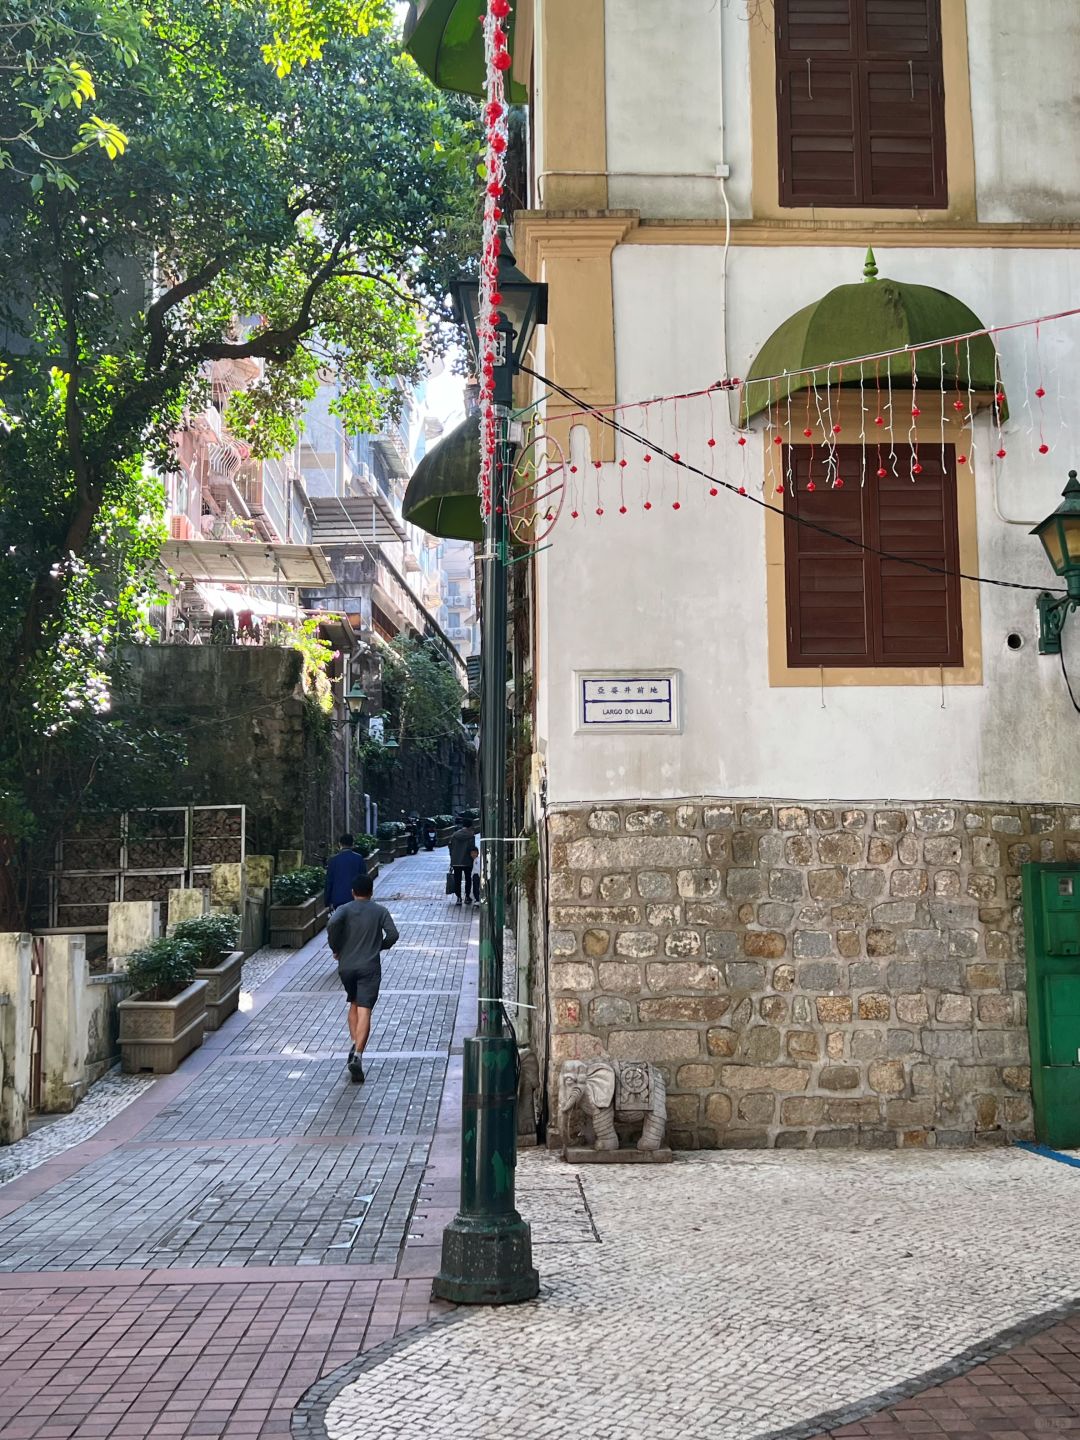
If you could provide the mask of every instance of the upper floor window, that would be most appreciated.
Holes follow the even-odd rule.
[[[940,0],[776,0],[776,31],[780,201],[783,206],[946,208],[948,201],[947,186]]]
[[[848,477],[843,488],[832,488],[826,481],[822,449],[801,445],[785,451],[785,467],[790,466],[793,493],[785,499],[785,555],[789,667],[955,666],[963,663],[955,454],[953,445],[920,447],[917,458],[922,470],[913,482],[912,468],[916,458],[909,447],[896,447],[896,465],[885,459],[886,477],[876,477],[877,452],[865,453],[860,446],[837,446],[834,453],[839,473]]]

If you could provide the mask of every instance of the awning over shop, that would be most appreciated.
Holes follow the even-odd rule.
[[[416,0],[410,6],[404,25],[405,48],[413,57],[421,70],[440,88],[478,97],[484,97],[486,76],[482,27],[483,0]],[[506,80],[507,98],[514,104],[526,103],[527,89],[508,75]],[[509,35],[509,48],[512,55],[515,50],[516,6],[505,22]]]
[[[875,387],[876,381],[911,386],[913,358],[917,382],[939,391],[943,385],[983,393],[984,402],[996,392],[996,351],[991,339],[984,335],[939,347],[932,343],[983,329],[982,323],[970,308],[950,293],[930,287],[878,278],[873,252],[867,251],[863,282],[839,286],[784,321],[758,351],[744,383],[742,414],[743,421],[803,390],[835,385]],[[839,370],[839,364],[857,357],[896,350],[900,353]],[[911,351],[902,348],[928,342],[931,348]]]
[[[318,545],[274,544],[253,541],[171,540],[163,545],[159,559],[160,566],[180,580],[213,584],[241,584],[297,587],[319,589],[333,582],[334,577],[324,554]]]
[[[403,513],[406,519],[428,533],[439,537],[480,542],[484,537],[478,489],[480,465],[479,413],[475,412],[453,429],[422,458],[414,472],[403,502]]]
[[[277,618],[289,620],[299,620],[304,618],[304,613],[295,606],[285,602],[280,604],[242,592],[230,591],[222,586],[207,584],[197,584],[195,588],[201,600],[212,613],[221,610],[228,610],[237,615],[247,612],[258,618]]]

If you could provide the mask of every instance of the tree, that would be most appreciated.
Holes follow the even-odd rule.
[[[291,443],[319,366],[332,366],[340,379],[337,412],[353,429],[374,427],[395,394],[372,377],[416,374],[424,344],[439,344],[446,282],[470,248],[475,218],[475,132],[464,103],[443,99],[397,50],[380,0],[98,0],[96,4],[10,0],[0,21],[0,433],[0,781],[0,862],[9,867],[38,825],[33,798],[44,745],[76,744],[82,716],[109,723],[109,678],[120,641],[140,633],[161,533],[162,490],[154,475],[172,464],[171,438],[189,410],[205,403],[207,362],[251,358],[264,362],[262,378],[235,402],[228,420],[259,457],[282,453]],[[11,886],[0,888],[0,927],[15,921]]]

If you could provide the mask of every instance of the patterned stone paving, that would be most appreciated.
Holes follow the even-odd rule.
[[[0,1149],[0,1186],[32,1170],[93,1136],[148,1090],[154,1083],[153,1077],[125,1075],[116,1070],[110,1072],[92,1087],[75,1111],[51,1122],[16,1142]]]
[[[345,1071],[345,1001],[323,936],[300,952],[262,952],[246,964],[241,1010],[172,1076],[137,1080],[138,1098],[130,1104],[123,1076],[96,1089],[113,1107],[95,1117],[91,1100],[70,1118],[41,1133],[56,1138],[42,1163],[0,1191],[0,1438],[67,1440],[285,1437],[297,1399],[321,1374],[439,1311],[428,1300],[442,1214],[457,1193],[455,1092],[443,1093],[456,1021],[471,926],[441,901],[442,856],[397,861],[399,890],[417,898],[392,901],[403,938],[385,967],[384,1000],[377,1010],[365,1086],[351,1085]]]
[[[426,1145],[296,1145],[278,1141],[239,1148],[228,1143],[190,1148],[126,1147],[94,1162],[0,1224],[0,1270],[80,1270],[203,1265],[334,1263],[396,1258],[423,1171]],[[358,1206],[355,1197],[376,1191],[373,1199]],[[344,1248],[354,1227],[361,1231],[352,1246]],[[362,1215],[362,1228],[345,1223]]]
[[[346,1052],[342,1046],[340,1059],[291,1062],[284,1074],[277,1056],[222,1060],[199,1087],[162,1112],[140,1135],[141,1142],[226,1138],[247,1139],[278,1135],[340,1137],[361,1135],[391,1137],[430,1135],[434,1129],[445,1070],[445,1059],[371,1059],[367,1065],[367,1083],[359,1088],[351,1083],[342,1063]]]
[[[507,1430],[539,1440],[757,1440],[780,1433],[807,1435],[866,1415],[928,1383],[924,1376],[967,1352],[971,1364],[988,1338],[1080,1296],[1080,1254],[1073,1242],[1080,1172],[1021,1150],[863,1154],[699,1151],[664,1167],[592,1167],[573,1173],[547,1152],[525,1152],[518,1173],[522,1208],[536,1226],[536,1255],[545,1292],[541,1301],[498,1311],[468,1311],[392,1347],[348,1381],[321,1413],[308,1411],[309,1433],[339,1440],[494,1440]],[[1003,1379],[983,1381],[999,1406],[983,1406],[984,1431],[1011,1440],[1056,1429],[1080,1434],[1080,1372],[1074,1364],[1067,1399],[1026,1430],[1011,1426]],[[842,1433],[896,1437],[943,1432],[911,1408]],[[976,1431],[944,1403],[957,1435]]]

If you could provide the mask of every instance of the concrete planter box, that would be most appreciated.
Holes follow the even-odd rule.
[[[396,836],[394,842],[394,853],[396,857],[405,857],[408,853],[408,835]]]
[[[270,911],[270,945],[276,948],[300,948],[324,928],[327,920],[327,912],[324,906],[322,895],[316,895],[296,906],[272,905]]]
[[[225,955],[216,967],[196,967],[196,979],[207,982],[206,1003],[206,1031],[215,1031],[238,1009],[244,952],[238,950]]]
[[[395,858],[395,851],[391,848],[385,848],[381,847],[377,853],[377,859],[380,864],[387,865],[391,864]]]
[[[380,868],[380,861],[377,853],[366,858],[367,874],[373,880],[377,879]]]
[[[184,1058],[202,1044],[206,1023],[207,981],[198,979],[173,999],[160,1001],[131,998],[119,1002],[119,1041],[124,1072],[150,1071],[156,1074],[172,1073]]]

